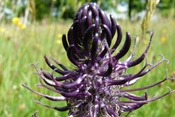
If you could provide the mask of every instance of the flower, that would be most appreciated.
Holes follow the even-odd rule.
[[[62,38],[62,34],[58,34],[57,36],[58,38]]]
[[[17,25],[20,29],[26,29],[26,25],[20,22],[20,18],[18,17],[14,17],[13,19],[12,17],[12,22]]]
[[[19,28],[24,29],[26,29],[26,25],[23,24],[23,23],[19,23],[17,24]]]
[[[166,41],[166,38],[164,37],[163,38],[162,36],[161,41],[163,45]]]
[[[58,39],[56,42],[57,44],[61,44],[62,41]]]
[[[66,101],[68,106],[62,107],[55,107],[49,106],[44,104],[39,101],[33,101],[44,106],[50,108],[60,111],[65,111],[69,110],[68,116],[71,117],[75,116],[78,117],[98,117],[96,116],[105,117],[119,117],[122,113],[126,112],[130,113],[130,112],[135,110],[148,103],[154,101],[174,92],[170,90],[166,93],[161,96],[148,99],[148,95],[147,91],[143,96],[138,96],[131,93],[137,91],[144,90],[150,88],[170,79],[166,77],[166,78],[154,84],[147,86],[139,88],[131,89],[123,89],[124,87],[128,87],[135,84],[139,79],[161,63],[168,60],[162,56],[162,60],[155,64],[151,65],[146,62],[142,69],[136,73],[125,73],[126,70],[135,66],[139,64],[146,58],[148,50],[149,50],[154,33],[151,33],[150,40],[146,49],[142,55],[136,59],[133,60],[136,47],[136,36],[133,50],[127,59],[123,61],[120,59],[129,51],[131,43],[131,38],[130,34],[126,31],[126,38],[123,47],[119,50],[117,54],[114,54],[122,39],[122,31],[120,26],[116,22],[112,15],[110,15],[110,21],[104,11],[99,8],[95,3],[90,3],[82,6],[78,11],[75,17],[74,22],[70,28],[68,32],[68,37],[64,34],[62,38],[63,45],[69,59],[75,67],[72,71],[51,57],[50,58],[61,68],[58,68],[50,62],[46,55],[44,58],[47,64],[54,72],[50,73],[43,69],[39,70],[36,64],[32,64],[35,68],[39,77],[40,82],[40,86],[44,87],[48,89],[57,93],[61,94],[61,96],[53,96],[42,94],[31,89],[23,83],[22,84],[23,86],[34,93],[53,101]],[[116,41],[113,46],[111,43],[116,31],[118,36]],[[124,97],[129,101],[121,101]],[[61,75],[56,77],[55,72]]]
[[[18,24],[20,20],[20,18],[18,17],[14,17],[13,16],[12,21],[14,24]]]

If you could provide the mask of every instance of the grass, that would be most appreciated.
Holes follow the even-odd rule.
[[[23,30],[18,28],[13,24],[9,24],[1,23],[0,28],[5,30],[0,30],[0,117],[29,117],[33,115],[36,110],[38,110],[37,114],[41,117],[58,116],[63,117],[68,114],[63,112],[58,112],[54,110],[46,108],[33,102],[32,98],[39,100],[41,96],[34,94],[21,86],[21,82],[23,82],[28,86],[33,89],[41,93],[53,95],[58,95],[45,89],[40,87],[35,87],[34,85],[39,83],[38,76],[32,73],[35,72],[34,67],[29,67],[30,63],[34,63],[38,62],[40,63],[39,67],[49,71],[49,67],[45,65],[44,59],[44,55],[51,56],[69,68],[73,67],[68,60],[65,52],[62,45],[60,42],[61,38],[56,36],[59,34],[66,34],[71,24],[70,22],[59,21],[59,22],[44,25],[40,23],[31,24],[27,28]],[[165,78],[166,74],[165,70],[168,69],[169,77],[175,75],[175,61],[174,57],[175,51],[174,47],[175,39],[175,21],[171,19],[162,18],[157,21],[152,21],[149,30],[156,32],[150,49],[148,53],[148,62],[152,63],[153,59],[156,63],[162,58],[158,56],[160,54],[166,56],[164,57],[170,60],[170,64],[163,63],[137,82],[132,88],[137,88],[149,85],[159,81],[164,78]],[[175,108],[172,107],[175,105],[175,92],[157,101],[150,103],[135,111],[133,113],[130,117],[145,117],[149,116],[162,117],[172,117],[175,113]],[[167,81],[160,85],[150,89],[146,90],[149,95],[149,99],[154,93],[156,97],[167,92],[167,86],[175,90],[175,82]],[[123,21],[117,23],[119,23],[123,31],[123,35],[127,30],[133,36],[141,32],[140,23],[134,23]],[[146,34],[144,41],[137,46],[135,55],[140,56],[144,51],[149,40],[150,34]],[[60,102],[56,103],[43,98],[41,101],[48,105],[61,107],[66,104],[64,102]],[[138,66],[134,69],[129,70],[128,72],[137,72],[144,64]],[[134,94],[144,95],[144,91],[141,91]],[[132,43],[134,40],[132,38]]]

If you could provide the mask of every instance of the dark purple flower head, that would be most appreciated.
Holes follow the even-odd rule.
[[[67,53],[69,59],[76,67],[76,69],[72,70],[67,69],[66,67],[54,59],[50,58],[61,68],[58,68],[52,64],[46,56],[44,57],[46,62],[51,69],[53,69],[52,73],[43,70],[39,71],[35,65],[34,65],[40,78],[41,87],[42,86],[48,89],[57,93],[61,94],[63,96],[51,96],[39,93],[32,90],[23,84],[23,86],[27,88],[31,91],[41,96],[53,101],[66,101],[68,106],[62,107],[53,107],[45,105],[38,101],[34,100],[35,102],[47,107],[55,109],[59,111],[64,111],[69,110],[69,117],[90,117],[105,116],[118,117],[124,112],[130,112],[139,108],[145,104],[149,102],[154,101],[169,94],[174,91],[169,90],[169,92],[159,97],[153,97],[149,100],[147,91],[143,96],[138,96],[131,93],[130,92],[142,90],[150,88],[163,82],[169,78],[166,78],[159,82],[148,86],[135,89],[131,89],[123,90],[122,87],[128,87],[136,83],[141,77],[145,75],[155,67],[164,61],[167,61],[163,56],[161,61],[153,65],[145,63],[142,69],[135,74],[131,74],[125,73],[126,69],[133,67],[137,65],[143,61],[146,56],[150,46],[152,40],[153,32],[151,35],[149,43],[144,53],[138,58],[133,60],[133,55],[135,51],[136,43],[136,38],[135,41],[133,50],[127,59],[121,62],[121,58],[128,52],[131,44],[131,38],[130,33],[126,32],[125,42],[122,48],[115,55],[114,53],[119,45],[122,39],[122,31],[120,27],[116,22],[112,15],[108,18],[104,11],[99,8],[95,3],[89,3],[91,4],[86,4],[81,7],[75,17],[73,25],[70,28],[67,35],[63,35],[62,40],[65,49]],[[117,38],[114,44],[111,43],[114,36],[117,31]],[[62,76],[56,76],[52,74],[56,72]],[[129,101],[121,101],[122,98],[125,98]]]

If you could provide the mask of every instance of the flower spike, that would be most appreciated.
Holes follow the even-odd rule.
[[[127,73],[126,70],[131,67],[134,67],[142,62],[147,56],[148,51],[151,45],[154,33],[151,33],[151,37],[148,45],[145,51],[141,56],[134,60],[134,54],[136,51],[136,36],[133,49],[128,58],[123,61],[122,62],[122,58],[127,55],[131,45],[131,37],[129,33],[130,32],[126,32],[126,39],[122,48],[114,55],[114,51],[117,51],[117,49],[122,40],[122,30],[120,26],[116,22],[111,14],[109,20],[107,16],[103,10],[98,7],[96,3],[90,3],[82,6],[78,11],[74,19],[74,23],[70,28],[66,37],[65,33],[62,37],[62,41],[64,49],[66,50],[67,56],[70,61],[74,66],[75,70],[69,70],[68,68],[51,57],[50,58],[54,61],[53,65],[45,55],[44,57],[45,61],[48,66],[53,70],[51,73],[43,69],[39,70],[35,64],[32,64],[35,68],[37,72],[36,73],[39,77],[40,84],[36,86],[41,86],[49,90],[59,94],[59,96],[51,96],[44,94],[38,92],[31,89],[23,83],[22,84],[25,88],[38,95],[52,101],[66,101],[67,105],[64,107],[55,107],[49,106],[44,104],[39,101],[33,101],[48,108],[54,109],[58,111],[69,111],[68,117],[117,117],[126,115],[127,116],[133,111],[137,109],[150,102],[155,101],[171,93],[175,92],[175,90],[172,91],[168,88],[170,91],[158,97],[148,98],[148,93],[146,92],[141,96],[135,95],[131,92],[138,91],[148,89],[168,80],[174,80],[174,78],[168,78],[168,76],[162,80],[156,83],[146,86],[133,89],[124,89],[124,87],[128,87],[137,83],[137,81],[163,62],[168,60],[161,56],[162,60],[154,64],[148,64],[146,59],[145,65],[136,73]],[[112,43],[115,33],[117,33],[117,38],[114,44]],[[128,101],[122,101],[122,98],[126,99]],[[54,66],[55,63],[58,67]]]

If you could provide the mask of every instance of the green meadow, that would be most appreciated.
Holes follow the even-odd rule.
[[[43,69],[51,72],[51,70],[46,64],[44,60],[44,55],[51,56],[57,60],[62,63],[70,69],[73,69],[74,67],[68,59],[65,51],[62,45],[61,38],[61,34],[67,34],[70,26],[73,21],[68,21],[60,20],[58,21],[42,23],[40,22],[35,22],[29,25],[24,29],[21,29],[12,23],[1,22],[0,25],[0,117],[30,117],[37,111],[38,111],[37,115],[41,117],[66,117],[68,112],[59,112],[45,107],[33,102],[33,99],[38,100],[45,104],[52,106],[56,106],[61,107],[66,104],[63,102],[53,102],[43,98],[40,100],[41,96],[39,96],[31,92],[22,86],[22,82],[32,89],[41,93],[51,95],[59,95],[44,88],[35,86],[37,84],[39,84],[39,78],[33,66],[30,66],[31,63],[37,63],[38,68],[43,68]],[[157,20],[151,21],[148,31],[155,32],[150,50],[148,51],[147,58],[149,64],[154,64],[162,59],[159,55],[163,55],[167,59],[169,60],[169,63],[164,62],[158,66],[142,78],[134,85],[129,88],[137,88],[145,86],[150,85],[164,79],[166,76],[166,70],[168,70],[168,77],[175,77],[175,20],[168,18],[160,18]],[[131,117],[175,117],[175,92],[154,102],[145,105],[139,109],[132,112]],[[147,46],[149,42],[150,37],[150,33],[146,33],[144,40],[140,40],[141,34],[141,22],[117,21],[121,27],[123,32],[123,39],[118,50],[122,47],[125,39],[125,33],[129,31],[132,37],[132,42],[131,51],[134,43],[134,36],[140,34],[137,39],[137,44],[135,54],[138,57],[143,53]],[[139,91],[133,93],[140,95],[144,95],[145,91],[147,91],[150,99],[153,96],[160,96],[168,92],[168,87],[175,91],[175,82],[168,80],[162,84],[146,90]],[[135,73],[139,71],[144,65],[145,61],[143,63],[134,68],[129,69],[127,72],[130,73]],[[114,41],[116,40],[117,34],[115,35]],[[125,56],[123,60],[127,57]]]

